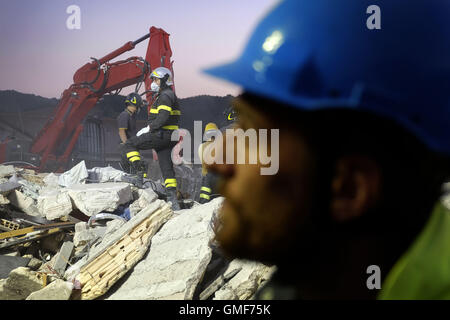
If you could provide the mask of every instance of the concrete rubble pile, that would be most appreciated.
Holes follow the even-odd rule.
[[[271,275],[275,268],[258,263],[238,260],[228,261],[221,253],[214,241],[214,231],[212,226],[216,220],[223,198],[216,198],[206,204],[201,205],[193,201],[184,201],[181,210],[174,212],[162,193],[165,189],[152,181],[147,189],[139,189],[129,183],[122,181],[123,172],[112,167],[87,169],[83,161],[62,174],[48,173],[37,173],[32,170],[0,164],[0,300],[67,300],[71,299],[144,300],[174,299],[197,300],[250,299]]]

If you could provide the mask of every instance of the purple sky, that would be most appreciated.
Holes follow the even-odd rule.
[[[240,89],[227,83],[210,77],[201,73],[201,69],[231,60],[240,54],[251,32],[261,18],[276,4],[278,0],[131,0],[45,0],[31,1],[17,0],[13,1],[2,1],[0,15],[0,90],[11,89],[26,93],[31,93],[47,97],[59,97],[64,90],[71,85],[74,72],[93,57],[99,58],[114,50],[129,41],[133,41],[148,33],[151,26],[162,28],[170,34],[170,42],[172,47],[177,95],[181,98],[203,94],[216,95],[237,94]],[[66,8],[71,5],[78,5],[81,10],[81,30],[69,30],[66,26],[67,15]],[[117,57],[121,60],[133,56],[140,56],[144,57],[148,42],[144,41],[133,50]],[[122,95],[130,92],[135,86],[122,90]]]

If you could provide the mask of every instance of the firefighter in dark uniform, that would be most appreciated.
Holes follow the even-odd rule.
[[[128,139],[136,135],[137,132],[136,127],[136,118],[137,112],[142,106],[142,99],[139,94],[135,93],[131,93],[126,97],[125,102],[125,106],[126,106],[125,110],[121,112],[117,119],[119,131],[119,135],[121,143],[125,143]]]
[[[157,153],[167,195],[167,200],[171,202],[173,211],[180,209],[177,199],[177,183],[171,157],[171,150],[176,144],[178,139],[174,141],[171,139],[173,131],[178,129],[179,119],[181,114],[177,98],[170,86],[173,85],[171,70],[163,67],[159,67],[152,71],[151,77],[153,80],[151,87],[153,91],[157,93],[157,97],[149,112],[148,123],[149,121],[149,132],[143,134],[129,139],[125,143],[122,149],[123,161],[125,161],[135,170],[137,177],[138,185],[142,185],[145,171],[145,165],[138,150],[154,149]]]
[[[219,131],[218,127],[213,123],[208,123],[205,127],[204,138],[205,142],[200,145],[198,151],[199,155],[202,165],[202,183],[199,196],[199,203],[202,204],[209,202],[212,198],[215,193],[215,184],[216,182],[215,175],[207,171],[205,160],[204,157],[204,152],[208,152],[209,145],[214,142],[214,134]]]
[[[136,93],[130,93],[125,100],[125,110],[121,112],[117,119],[118,125],[118,130],[119,136],[121,141],[119,147],[119,152],[123,153],[122,152],[122,146],[126,141],[132,137],[136,136],[137,131],[136,122],[137,114],[144,105],[142,99],[140,95]],[[122,170],[128,173],[136,173],[133,167],[130,166],[128,161],[123,161],[122,159],[121,164]],[[145,170],[144,178],[146,176],[147,169]]]
[[[215,197],[219,195],[216,189],[217,176],[213,173],[208,171],[204,162],[203,157],[203,153],[208,146],[212,141],[210,141],[214,138],[215,132],[220,130],[222,134],[225,134],[225,130],[232,127],[237,119],[237,115],[235,111],[231,105],[223,113],[226,118],[225,125],[220,129],[213,123],[208,123],[205,127],[204,138],[205,142],[199,146],[199,156],[202,163],[202,183],[199,196],[199,203],[202,204],[207,203]]]

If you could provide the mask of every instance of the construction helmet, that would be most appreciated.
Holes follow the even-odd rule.
[[[142,107],[142,99],[140,95],[136,93],[131,93],[126,97],[125,102],[125,104],[126,106],[131,105],[137,107],[137,109],[138,109]]]
[[[203,138],[207,141],[214,135],[219,132],[219,130],[216,124],[211,122],[205,126],[205,130]]]
[[[163,67],[159,67],[155,69],[154,69],[151,74],[151,78],[157,78],[165,80],[165,83],[168,85],[173,85],[173,81],[172,72],[167,68]]]
[[[256,27],[241,56],[232,63],[205,70],[208,74],[228,80],[243,87],[245,91],[279,101],[303,110],[314,110],[336,108],[345,108],[368,111],[392,119],[413,133],[433,150],[450,155],[450,40],[450,1],[432,0],[412,0],[408,1],[382,0],[337,1],[333,0],[285,0],[273,9]]]

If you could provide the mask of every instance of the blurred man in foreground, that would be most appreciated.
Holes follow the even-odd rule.
[[[273,175],[262,175],[261,148],[273,151],[275,146],[245,143],[245,159],[257,152],[259,162],[252,164],[225,161],[231,151],[239,152],[236,147],[230,151],[226,147],[234,137],[223,137],[223,151],[207,169],[220,176],[219,191],[225,196],[216,237],[223,251],[230,257],[245,258],[277,265],[277,272],[256,298],[266,299],[450,299],[450,212],[440,201],[442,183],[450,176],[450,30],[449,26],[450,2],[410,0],[407,5],[398,1],[358,1],[342,2],[327,0],[286,0],[276,7],[256,28],[241,57],[233,63],[208,70],[210,74],[242,86],[243,94],[233,103],[238,116],[237,127],[244,130],[257,129],[279,130],[279,170]]]

